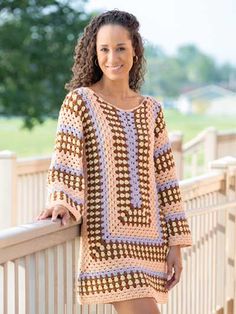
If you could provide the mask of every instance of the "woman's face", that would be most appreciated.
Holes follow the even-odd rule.
[[[101,27],[97,33],[96,44],[96,48],[98,63],[102,71],[105,76],[112,80],[126,78],[129,76],[129,72],[132,67],[133,63],[133,58],[135,54],[132,46],[132,42],[129,37],[129,33],[123,26],[117,25],[108,24]]]

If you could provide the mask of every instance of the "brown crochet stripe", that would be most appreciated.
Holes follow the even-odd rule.
[[[83,206],[82,204],[79,204],[73,201],[69,196],[64,193],[60,191],[53,191],[50,195],[50,199],[51,201],[62,200],[68,203],[71,207],[76,209],[81,214],[82,214]]]
[[[55,182],[61,182],[70,188],[74,190],[80,191],[80,192],[84,190],[84,180],[83,175],[70,175],[70,180],[68,180],[68,178],[69,174],[66,172],[61,170],[57,170],[53,168],[54,169],[49,169],[48,183],[51,184]]]
[[[105,275],[106,276],[101,276],[90,278],[89,277],[83,278],[79,278],[77,286],[77,292],[81,295],[100,294],[98,293],[104,294],[113,291],[117,292],[134,287],[138,287],[149,286],[156,290],[158,292],[166,293],[168,291],[165,287],[166,279],[151,275],[144,272],[138,271],[132,271],[128,273],[126,272],[120,274],[118,273],[117,275],[111,274],[111,276]]]
[[[186,221],[187,220],[179,219],[175,219],[174,221],[172,220],[168,220],[167,223],[169,234],[169,235],[173,236],[177,236],[182,234],[187,235],[191,233],[189,226]]]
[[[75,156],[75,157],[79,158],[82,156],[83,148],[83,139],[80,139],[72,134],[70,134],[62,132],[58,132],[56,142],[56,148],[60,153],[62,152],[71,156]]]

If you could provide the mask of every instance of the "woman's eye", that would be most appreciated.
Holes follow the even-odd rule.
[[[125,48],[123,47],[119,47],[118,50],[125,50]],[[101,48],[101,51],[107,51],[107,48]]]

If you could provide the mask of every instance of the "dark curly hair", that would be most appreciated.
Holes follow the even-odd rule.
[[[74,59],[74,63],[72,68],[73,76],[69,83],[65,83],[65,89],[70,91],[81,86],[89,86],[100,80],[103,74],[99,66],[94,63],[97,58],[96,53],[96,36],[101,26],[111,24],[121,25],[128,30],[134,51],[138,58],[138,62],[134,62],[129,74],[129,85],[132,90],[139,91],[143,82],[146,69],[146,61],[144,57],[144,47],[142,38],[139,32],[139,23],[135,16],[127,12],[116,9],[105,11],[105,12],[97,16],[93,17],[89,24],[85,28],[81,38],[79,39],[75,48]]]

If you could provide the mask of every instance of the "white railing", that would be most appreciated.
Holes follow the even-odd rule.
[[[0,194],[0,230],[10,227],[30,222],[42,209],[45,205],[46,201],[46,179],[47,173],[50,163],[50,156],[35,158],[21,158],[17,159],[15,152],[3,151],[0,154],[0,185],[1,189]]]
[[[226,157],[213,162],[205,175],[180,181],[180,185],[188,219],[192,233],[193,246],[182,249],[183,269],[180,282],[171,290],[168,304],[159,305],[162,314],[236,314],[236,240],[236,158]],[[111,305],[102,305],[82,306],[77,304],[75,290],[76,282],[77,262],[79,254],[79,243],[80,227],[75,223],[62,227],[48,221],[43,221],[32,224],[28,224],[0,231],[0,314],[23,313],[66,313],[96,313],[105,314],[116,313]]]
[[[75,272],[76,255],[79,250],[78,236],[80,227],[76,224],[66,228],[61,228],[57,225],[45,221],[42,223],[22,225],[18,227],[7,229],[1,231],[0,242],[0,281],[1,285],[0,292],[0,313],[4,314],[17,313],[75,313],[73,308],[76,303],[73,297],[73,287],[75,283],[74,270]]]
[[[188,142],[184,144],[182,148],[184,169],[181,178],[186,178],[195,176],[203,173],[207,170],[209,162],[214,160],[228,155],[236,157],[236,131],[218,131],[213,127],[209,127],[201,132],[194,138]]]
[[[30,222],[45,206],[46,198],[46,177],[50,162],[50,156],[35,158],[17,158],[15,153],[8,151],[0,151],[0,209],[0,230],[10,227]],[[217,132],[214,128],[210,128],[199,134],[196,138],[183,145],[183,136],[181,132],[175,132],[170,134],[170,140],[176,164],[177,175],[178,179],[188,178],[194,176],[199,175],[206,172],[209,162],[227,155],[236,157],[236,132]]]

